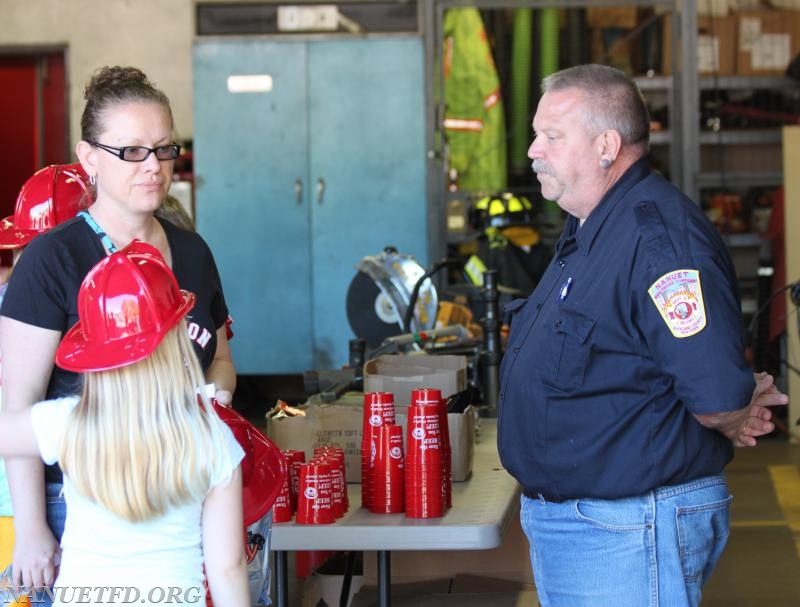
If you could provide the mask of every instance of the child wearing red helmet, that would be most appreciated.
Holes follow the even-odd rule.
[[[235,437],[203,395],[204,377],[188,336],[184,317],[194,304],[194,294],[182,290],[156,248],[138,241],[103,259],[84,279],[78,295],[79,322],[61,339],[55,361],[62,368],[84,374],[82,395],[41,402],[26,410],[0,413],[0,428],[6,438],[0,445],[0,455],[39,455],[48,463],[59,462],[65,476],[64,490],[68,511],[59,576],[51,591],[54,606],[75,600],[65,594],[76,588],[88,588],[89,603],[106,604],[112,596],[142,605],[162,604],[170,591],[183,602],[199,602],[204,594],[204,566],[213,600],[217,605],[247,605],[250,600],[242,537],[242,477],[239,465],[245,454]]]
[[[27,180],[20,190],[16,201],[14,214],[0,221],[0,250],[12,251],[15,264],[26,245],[35,237],[70,219],[89,204],[88,177],[78,163],[67,165],[50,165],[39,170]],[[3,460],[0,458],[0,573],[8,568],[11,563],[15,539],[11,498],[8,488]],[[6,268],[0,281],[0,303],[4,296],[13,267],[13,262],[11,268]]]

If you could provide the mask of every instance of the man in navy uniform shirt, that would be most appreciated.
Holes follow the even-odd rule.
[[[543,606],[631,607],[699,605],[702,589],[725,545],[729,532],[730,497],[723,473],[735,446],[755,446],[757,438],[774,430],[769,406],[788,403],[767,374],[754,374],[745,362],[740,304],[733,265],[721,237],[696,204],[648,167],[649,116],[642,94],[623,72],[606,66],[584,64],[547,76],[533,124],[534,140],[528,151],[544,195],[570,214],[552,260],[533,294],[506,307],[513,319],[501,371],[498,442],[502,463],[523,487],[521,522],[528,537],[536,587]]]

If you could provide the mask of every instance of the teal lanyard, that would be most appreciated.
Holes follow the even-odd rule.
[[[97,223],[91,215],[86,211],[80,211],[77,216],[82,217],[92,230],[100,237],[101,241],[107,250],[111,253],[115,253],[118,249],[112,242],[108,236]]]

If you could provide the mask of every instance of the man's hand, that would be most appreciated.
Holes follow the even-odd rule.
[[[720,432],[730,439],[736,447],[753,447],[757,445],[757,438],[771,433],[775,427],[771,420],[773,415],[770,407],[787,405],[789,401],[788,396],[780,392],[774,384],[774,377],[765,372],[754,373],[756,384],[749,406],[734,412],[705,415],[695,415],[696,419],[703,425]]]
[[[30,530],[15,530],[16,537],[13,558],[13,582],[14,586],[40,589],[46,586],[52,586],[57,575],[60,563],[61,553],[60,548],[48,526],[44,525]]]

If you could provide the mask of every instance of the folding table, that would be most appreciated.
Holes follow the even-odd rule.
[[[391,603],[390,553],[394,550],[485,550],[499,547],[513,517],[518,510],[520,486],[500,465],[496,444],[496,420],[492,419],[479,419],[472,474],[467,481],[452,483],[452,506],[443,517],[424,519],[409,518],[402,514],[374,514],[361,507],[361,484],[348,483],[349,512],[335,523],[326,525],[298,525],[293,522],[273,524],[270,548],[276,552],[275,567],[275,590],[277,607],[288,607],[288,590],[287,551],[303,550],[377,551],[379,606],[389,607]]]

